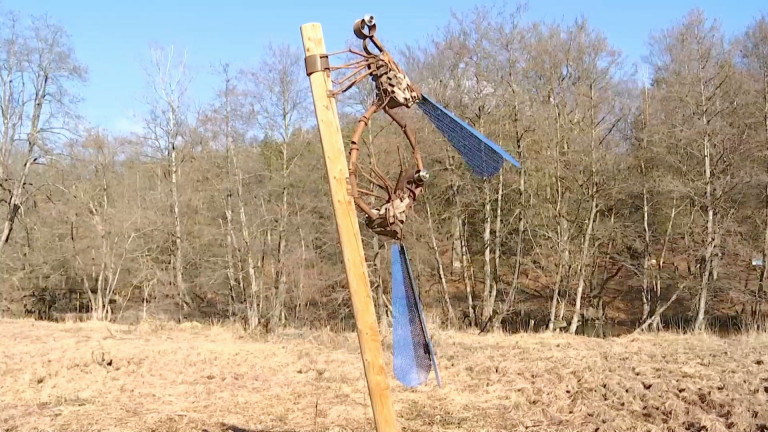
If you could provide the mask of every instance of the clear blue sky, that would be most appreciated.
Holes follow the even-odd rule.
[[[91,124],[117,132],[135,129],[140,123],[146,89],[144,67],[148,62],[150,45],[174,45],[177,50],[186,50],[193,77],[190,96],[199,104],[207,102],[219,84],[211,72],[213,66],[225,60],[236,66],[255,65],[268,42],[301,44],[299,26],[307,22],[322,23],[329,50],[342,49],[350,36],[351,23],[365,13],[377,16],[381,35],[392,48],[410,42],[421,42],[450,20],[451,11],[462,12],[480,4],[491,4],[483,0],[379,0],[375,1],[263,0],[131,0],[0,0],[0,8],[35,14],[47,13],[69,30],[77,56],[89,68],[89,81],[82,89],[83,100],[80,111]],[[723,1],[655,0],[629,2],[625,1],[589,0],[581,1],[529,0],[526,20],[569,21],[582,15],[595,27],[603,31],[614,46],[624,52],[630,62],[640,61],[650,33],[675,23],[691,8],[700,7],[708,16],[718,18],[729,36],[739,32],[761,13],[768,12],[768,0]]]

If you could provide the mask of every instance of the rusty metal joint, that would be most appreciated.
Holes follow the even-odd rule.
[[[329,59],[327,54],[316,54],[312,55],[305,56],[305,64],[307,76],[309,76],[316,72],[323,71],[330,71],[330,64]]]

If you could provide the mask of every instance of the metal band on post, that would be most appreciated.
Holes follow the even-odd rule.
[[[313,55],[307,55],[305,58],[305,65],[307,77],[316,72],[321,71],[330,71],[330,66],[329,59],[327,54],[315,54]]]

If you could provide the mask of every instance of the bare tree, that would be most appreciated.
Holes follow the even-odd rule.
[[[695,10],[688,14],[682,23],[656,35],[652,40],[652,62],[655,86],[660,93],[661,102],[666,108],[664,115],[674,114],[678,127],[675,131],[674,139],[683,144],[686,151],[682,154],[681,185],[703,211],[704,236],[701,242],[701,251],[697,258],[700,278],[694,327],[697,331],[703,330],[705,325],[706,308],[710,285],[717,274],[717,258],[724,227],[723,198],[734,178],[730,172],[737,141],[730,136],[732,129],[725,118],[728,112],[733,109],[733,60],[717,22],[707,20],[701,11]]]
[[[9,14],[0,23],[0,113],[2,117],[2,129],[0,145],[0,200],[5,206],[0,235],[0,257],[11,235],[16,221],[23,206],[40,187],[29,183],[30,169],[36,165],[42,165],[50,155],[50,146],[66,130],[67,120],[72,117],[72,110],[75,101],[68,87],[85,79],[85,68],[79,64],[70,45],[69,37],[65,30],[45,17],[35,18],[28,24],[14,14]]]
[[[530,112],[527,113],[523,103],[527,98],[521,94],[522,90],[519,76],[523,74],[522,65],[526,64],[532,57],[530,51],[524,47],[521,40],[524,29],[515,28],[504,33],[504,37],[500,38],[499,49],[506,54],[506,68],[501,68],[505,73],[502,79],[510,96],[511,103],[507,111],[511,114],[510,120],[512,129],[511,136],[517,156],[523,163],[517,173],[518,180],[517,194],[514,198],[517,207],[514,214],[517,218],[517,224],[514,268],[510,291],[504,303],[504,307],[500,316],[509,313],[513,307],[516,293],[519,289],[527,224],[528,210],[530,203],[530,193],[526,190],[527,166],[525,144],[528,138],[528,134],[534,131],[529,123]],[[502,212],[502,198],[503,182],[500,178],[499,187],[497,217],[496,252],[497,258],[501,255],[500,249],[501,245],[500,225]],[[499,265],[497,261],[496,266],[497,279],[499,277]]]
[[[467,119],[481,132],[496,138],[502,135],[496,116],[504,110],[504,103],[496,88],[501,86],[500,64],[496,59],[497,46],[494,39],[501,32],[514,32],[517,27],[519,9],[508,15],[505,11],[488,8],[478,8],[466,17],[455,16],[453,23],[444,29],[443,40],[438,43],[440,55],[447,64],[443,69],[447,83],[442,90],[445,99],[453,109]],[[495,245],[502,234],[500,229],[501,219],[501,197],[503,193],[503,177],[498,182],[497,194],[492,193],[493,184],[489,181],[474,185],[482,196],[482,225],[483,289],[480,301],[480,315],[477,319],[477,324],[485,326],[495,314],[498,280],[499,253]],[[453,236],[454,266],[457,262],[455,253],[457,234],[461,237],[461,226],[466,224],[467,215],[457,212],[453,220],[454,230]],[[468,285],[466,266],[462,265],[468,300],[470,321],[476,321],[472,295],[472,286]],[[493,16],[500,14],[510,21],[510,30],[499,24]],[[498,203],[495,219],[498,227],[495,232],[496,242],[492,240],[492,227],[494,223],[493,201]],[[456,181],[452,187],[454,199],[458,203],[460,184]],[[475,200],[471,200],[466,204],[467,210],[476,206]],[[464,246],[459,250],[469,252],[464,232]],[[459,262],[469,264],[469,257],[462,257]],[[471,194],[467,190],[464,195]]]
[[[306,114],[306,80],[302,73],[303,53],[301,49],[287,45],[275,46],[269,45],[266,59],[256,69],[248,72],[254,84],[253,101],[260,127],[268,137],[276,139],[279,143],[280,151],[280,184],[279,213],[277,220],[277,241],[274,306],[272,313],[272,323],[282,325],[285,321],[285,307],[287,291],[286,283],[287,227],[289,215],[289,178],[293,164],[296,159],[294,155],[289,155],[289,146],[293,133]]]
[[[762,114],[762,130],[758,135],[762,135],[762,139],[758,138],[762,145],[762,154],[766,154],[768,150],[768,18],[764,14],[750,26],[745,33],[743,40],[742,57],[749,72],[753,74],[757,79],[762,106],[760,110]],[[768,265],[764,265],[768,260],[768,177],[765,182],[765,190],[763,198],[763,223],[762,268],[759,278],[754,309],[754,315],[762,314],[762,306],[766,291],[765,284],[768,279]],[[763,156],[764,172],[768,175],[768,164]]]
[[[224,66],[223,70],[225,85],[223,92],[224,116],[224,135],[226,143],[226,147],[228,174],[227,209],[227,221],[230,240],[236,250],[238,243],[232,227],[231,207],[232,181],[234,181],[237,206],[241,228],[242,241],[246,257],[248,277],[250,285],[250,300],[247,304],[248,314],[248,326],[253,331],[259,324],[261,313],[258,300],[259,290],[257,286],[257,282],[248,221],[245,210],[243,184],[243,174],[238,161],[237,152],[234,143],[236,132],[236,124],[233,103],[238,91],[229,73],[228,66]]]
[[[74,227],[71,236],[74,256],[85,294],[88,296],[92,318],[101,321],[108,321],[112,319],[113,312],[111,303],[115,298],[121,272],[131,244],[137,233],[131,229],[136,216],[122,215],[116,216],[115,205],[113,198],[114,177],[118,153],[106,137],[93,132],[82,141],[80,151],[73,149],[69,152],[70,156],[79,159],[83,167],[91,166],[94,170],[82,169],[80,178],[75,177],[69,189],[79,208],[78,214],[88,214],[97,240],[91,245],[86,238],[75,240]],[[90,272],[81,256],[90,255],[95,258],[92,262]]]
[[[620,67],[620,58],[618,52],[609,47],[606,39],[600,35],[591,32],[582,21],[574,26],[572,39],[580,42],[574,44],[574,50],[579,62],[573,66],[580,82],[575,83],[581,88],[576,88],[585,102],[582,120],[588,146],[585,153],[586,161],[581,182],[585,191],[585,197],[589,202],[589,208],[584,221],[585,225],[580,255],[578,283],[575,295],[574,311],[569,330],[571,334],[575,334],[580,319],[582,295],[586,283],[589,255],[593,253],[592,245],[596,218],[605,190],[606,180],[601,168],[606,166],[606,157],[613,152],[613,133],[617,125],[622,118],[622,113],[615,103],[616,98],[615,79]]]
[[[531,186],[537,194],[537,201],[540,205],[531,209],[530,217],[537,220],[536,225],[530,228],[543,234],[537,251],[543,272],[553,272],[554,276],[548,282],[552,290],[550,300],[548,327],[549,332],[565,326],[562,320],[568,283],[573,263],[571,257],[572,239],[574,235],[569,209],[573,194],[568,181],[570,174],[568,168],[571,157],[571,135],[567,113],[571,110],[569,103],[572,55],[569,40],[563,36],[563,29],[558,26],[547,27],[533,26],[529,31],[531,41],[526,45],[534,60],[528,64],[529,74],[538,78],[532,83],[539,96],[535,113],[535,128],[542,134],[532,139],[541,140],[540,152],[528,153],[526,171],[536,175],[530,179],[537,184]],[[552,260],[555,264],[548,262],[547,248],[553,251]]]
[[[184,141],[184,129],[186,125],[185,110],[185,100],[189,81],[186,63],[186,53],[180,58],[175,54],[174,47],[166,48],[156,48],[151,51],[151,60],[148,73],[152,94],[149,104],[150,111],[145,123],[147,138],[167,164],[170,175],[171,203],[173,224],[173,234],[174,254],[173,259],[174,279],[178,295],[180,315],[189,308],[190,300],[184,281],[184,262],[182,228],[182,217],[180,207],[180,179],[181,151]]]

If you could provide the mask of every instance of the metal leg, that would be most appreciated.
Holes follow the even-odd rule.
[[[360,118],[350,141],[349,164],[349,169],[351,192],[353,198],[357,196],[357,159],[359,151],[359,147],[358,143],[364,129],[368,124],[372,115],[381,108],[381,104],[373,103]]]
[[[351,82],[347,84],[343,87],[337,90],[330,92],[330,97],[335,97],[338,95],[347,91],[362,81],[367,77],[374,73],[375,70],[371,69],[359,75]]]

